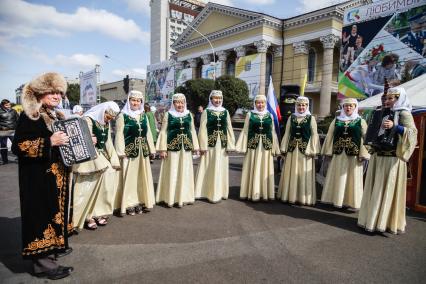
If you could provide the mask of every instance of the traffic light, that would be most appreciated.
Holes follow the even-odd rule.
[[[123,88],[125,93],[128,94],[129,92],[129,75],[126,75],[126,77],[124,77],[123,82]]]

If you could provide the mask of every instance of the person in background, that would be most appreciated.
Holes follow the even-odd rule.
[[[200,104],[200,106],[198,106],[197,111],[194,116],[194,124],[197,132],[197,134],[200,126],[201,118],[203,112],[203,108]]]
[[[72,110],[72,115],[76,117],[80,117],[82,116],[84,112],[82,106],[78,105],[75,105]]]
[[[12,141],[14,132],[15,131],[19,116],[17,112],[12,108],[9,100],[3,99],[0,104],[0,149],[3,165],[8,164],[8,149],[7,144],[8,140]]]
[[[69,171],[62,161],[58,146],[68,144],[70,138],[62,131],[53,132],[52,127],[53,122],[64,119],[61,113],[55,110],[61,99],[61,95],[66,92],[67,85],[63,76],[57,73],[45,73],[25,85],[22,95],[22,99],[24,112],[20,115],[12,146],[12,150],[18,157],[19,182],[23,248],[22,255],[25,259],[32,259],[35,276],[54,280],[69,276],[74,268],[61,266],[57,263],[55,254],[64,254],[72,249],[68,247],[68,235],[69,207]]]
[[[144,109],[146,117],[147,117],[154,144],[155,145],[157,141],[157,139],[158,133],[156,120],[154,114],[151,110],[151,106],[147,103],[144,104]],[[155,152],[154,150],[153,153]],[[151,162],[152,164],[152,159]]]

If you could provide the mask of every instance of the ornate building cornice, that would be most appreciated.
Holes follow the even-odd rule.
[[[274,46],[273,49],[273,53],[275,57],[282,57],[283,53],[283,46]]]
[[[294,56],[295,55],[304,54],[308,54],[309,52],[309,43],[304,41],[300,42],[297,42],[293,43]]]
[[[322,42],[324,49],[329,49],[334,48],[337,42],[339,42],[340,38],[337,36],[333,34],[328,34],[330,35],[320,37],[320,41]]]
[[[266,53],[268,49],[271,45],[271,42],[264,40],[254,41],[254,45],[257,49],[257,52],[260,53]]]
[[[190,68],[196,68],[198,65],[198,58],[192,58],[187,60],[190,66]]]
[[[202,60],[204,65],[209,64],[210,64],[211,60],[211,55],[209,54],[203,54],[205,55],[201,55],[200,57]]]
[[[241,46],[234,48],[235,53],[236,52],[237,57],[244,57],[246,54],[246,49],[248,49],[244,46]]]
[[[223,51],[220,51],[216,52],[216,54],[218,57],[218,61],[226,61],[229,54],[229,52],[227,51],[221,50]]]

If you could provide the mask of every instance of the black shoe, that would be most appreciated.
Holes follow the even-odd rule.
[[[60,258],[69,254],[74,250],[70,247],[67,248],[62,252],[55,254],[56,258]]]
[[[55,269],[43,272],[37,273],[35,275],[36,277],[41,278],[47,278],[51,280],[56,280],[64,278],[70,275],[70,274],[73,270],[73,268],[71,267],[67,267],[59,266]]]

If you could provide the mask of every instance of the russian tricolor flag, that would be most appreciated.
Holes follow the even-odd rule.
[[[279,138],[280,136],[280,128],[279,124],[282,120],[280,110],[277,99],[275,95],[274,89],[272,81],[272,75],[270,78],[268,90],[267,99],[267,109],[271,114],[273,118],[274,122],[275,130],[278,136]]]

